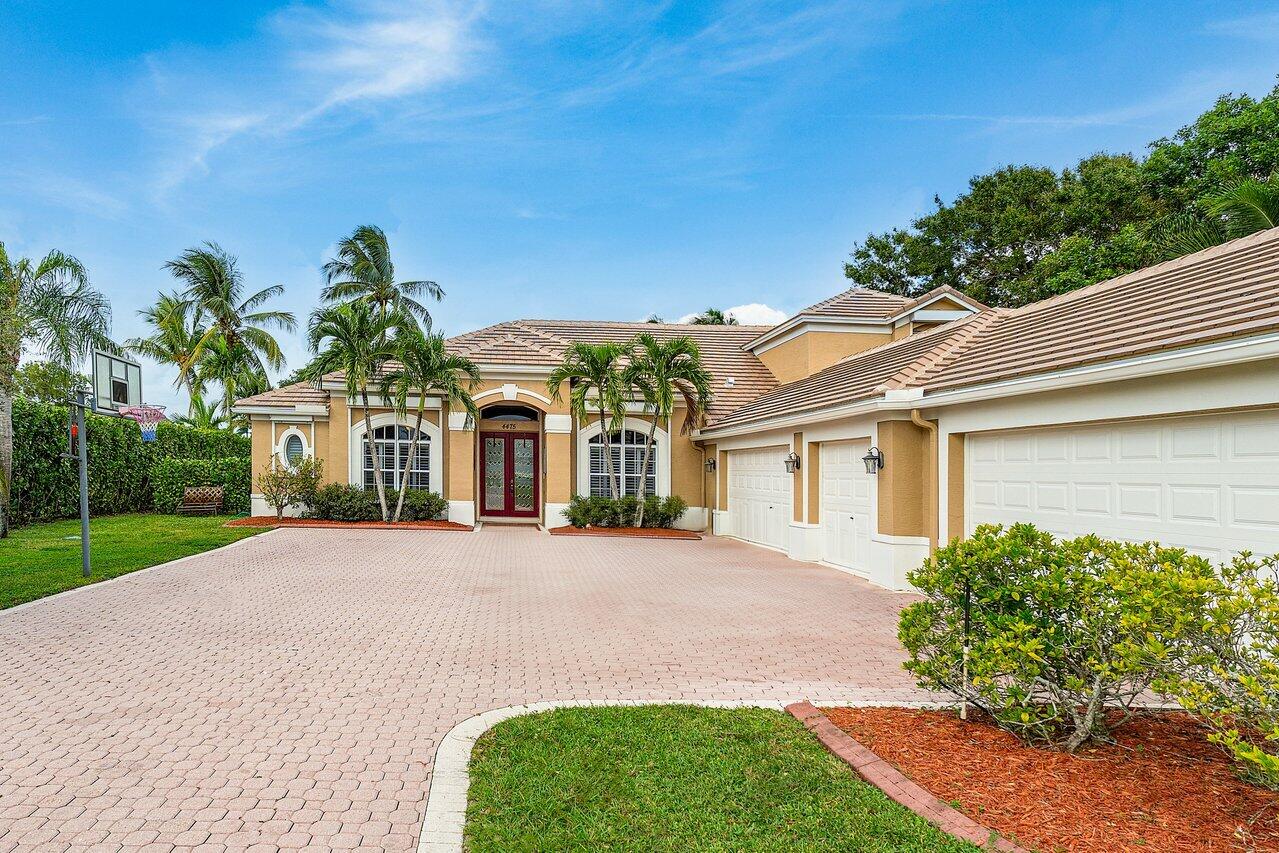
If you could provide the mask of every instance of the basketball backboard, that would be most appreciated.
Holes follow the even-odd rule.
[[[121,355],[95,350],[93,354],[93,406],[96,411],[105,414],[118,414],[121,408],[140,405],[142,401],[141,368],[138,363]]]

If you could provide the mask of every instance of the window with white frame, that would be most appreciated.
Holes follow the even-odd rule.
[[[400,480],[409,457],[410,449],[415,431],[412,427],[389,425],[373,428],[374,444],[377,450],[383,481],[387,488],[400,489]],[[422,432],[413,453],[414,458],[408,476],[408,487],[414,489],[428,489],[430,484],[430,436]],[[367,437],[363,442],[363,484],[366,489],[375,488],[375,474],[372,455]]]
[[[283,446],[283,453],[285,460],[289,466],[295,467],[305,457],[305,444],[303,438],[294,432],[286,437]]]
[[[613,461],[613,472],[621,475],[622,495],[639,495],[640,477],[647,440],[645,433],[630,429],[612,433],[610,440],[610,449]],[[612,496],[612,490],[609,480],[609,470],[605,454],[604,437],[602,433],[589,439],[590,496]],[[660,443],[655,437],[644,486],[644,495],[656,494],[656,468]]]

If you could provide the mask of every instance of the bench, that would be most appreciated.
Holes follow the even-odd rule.
[[[221,512],[223,501],[223,486],[218,486],[185,487],[181,502],[177,508],[177,513],[195,515],[199,514],[214,515]]]

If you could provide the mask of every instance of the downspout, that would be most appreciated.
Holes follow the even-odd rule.
[[[939,522],[938,518],[940,485],[938,481],[939,468],[938,459],[938,429],[937,425],[923,418],[918,409],[912,409],[910,413],[911,422],[927,431],[929,435],[929,451],[928,468],[931,487],[926,504],[928,511],[928,520],[925,527],[927,531],[930,544],[930,553],[938,547]]]

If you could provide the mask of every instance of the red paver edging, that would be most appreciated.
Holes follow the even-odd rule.
[[[549,528],[548,532],[553,535],[579,536],[620,537],[683,540],[701,540],[701,536],[693,531],[665,528],[636,528],[632,527],[620,528],[579,528],[571,526]]]
[[[807,701],[790,704],[785,709],[811,731],[828,750],[851,766],[864,780],[880,789],[889,797],[935,825],[946,833],[984,848],[1009,853],[1030,853],[992,830],[974,821],[924,789],[838,727],[820,710]]]
[[[346,522],[316,519],[295,518],[287,517],[279,519],[273,516],[251,516],[232,520],[223,525],[230,527],[292,527],[338,529],[383,530],[430,530],[473,531],[473,526],[447,521],[407,521],[395,523],[373,522]]]

